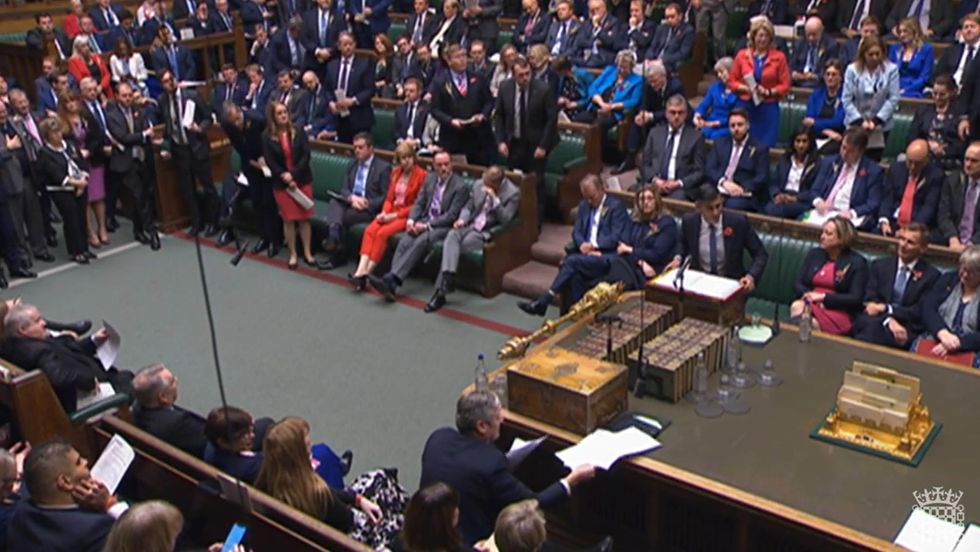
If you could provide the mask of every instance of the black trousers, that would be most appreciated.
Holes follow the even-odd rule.
[[[155,231],[154,222],[154,206],[155,180],[151,164],[134,160],[129,170],[124,172],[110,171],[111,179],[117,182],[117,194],[127,194],[132,200],[132,217],[134,233]],[[110,199],[107,192],[107,206]]]
[[[547,200],[547,193],[544,176],[547,160],[547,156],[541,159],[534,158],[534,153],[536,146],[532,145],[523,139],[512,139],[508,145],[508,167],[512,169],[519,169],[527,174],[534,174],[537,179],[537,200],[538,226],[543,222]]]
[[[28,267],[28,254],[26,249],[22,248],[22,243],[18,238],[13,222],[13,218],[5,194],[0,193],[0,252],[9,270],[26,270]]]
[[[273,193],[273,185],[270,179],[265,177],[262,172],[247,164],[243,164],[242,170],[249,183],[249,196],[256,214],[257,222],[257,228],[260,238],[270,243],[280,243],[282,239],[282,221],[279,215],[278,208]]]
[[[185,145],[174,144],[171,151],[174,165],[184,202],[190,214],[192,226],[197,229],[206,224],[213,224],[217,223],[218,207],[218,200],[211,173],[210,160],[194,159],[190,147]]]
[[[85,219],[87,197],[85,193],[78,195],[73,191],[58,191],[47,193],[61,215],[63,222],[63,232],[67,251],[70,256],[75,256],[88,251],[87,238]]]

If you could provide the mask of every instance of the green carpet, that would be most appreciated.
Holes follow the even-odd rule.
[[[507,335],[445,316],[424,313],[414,305],[384,303],[377,294],[355,294],[349,287],[322,281],[306,273],[285,271],[284,253],[275,267],[262,260],[245,258],[237,268],[229,264],[230,253],[203,246],[228,401],[249,410],[254,416],[301,416],[312,424],[314,441],[324,441],[339,450],[355,450],[353,473],[379,466],[397,466],[402,483],[412,492],[417,487],[422,446],[431,430],[452,423],[457,393],[472,381],[476,355],[481,352],[492,359]],[[165,238],[159,252],[140,246],[21,285],[4,295],[21,295],[25,301],[37,304],[48,319],[106,319],[121,331],[123,342],[117,366],[134,370],[160,360],[180,377],[180,405],[203,413],[220,404],[194,244],[178,238]],[[460,290],[451,296],[449,307],[496,323],[531,330],[541,323],[517,310],[513,296],[501,295],[491,300]],[[432,281],[410,278],[402,291],[424,302],[431,293]]]

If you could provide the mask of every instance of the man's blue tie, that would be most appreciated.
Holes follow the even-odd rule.
[[[892,302],[897,304],[901,302],[908,282],[909,274],[908,275],[909,269],[905,266],[901,266],[898,271],[893,289],[893,295]]]
[[[168,50],[168,56],[171,69],[174,75],[175,80],[179,81],[180,79],[176,55],[175,47],[171,46]]]
[[[718,256],[716,232],[716,226],[712,224],[713,225],[709,225],[709,253],[710,271],[713,275],[718,273]]]

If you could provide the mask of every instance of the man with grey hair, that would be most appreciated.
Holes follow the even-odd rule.
[[[666,100],[670,97],[684,94],[683,85],[677,78],[669,74],[667,67],[660,59],[644,62],[644,74],[646,81],[642,94],[642,99],[627,138],[625,157],[621,165],[614,170],[612,174],[619,174],[636,168],[636,155],[644,144],[650,128],[665,121]]]
[[[504,507],[517,501],[536,498],[543,509],[555,504],[570,495],[572,487],[595,476],[594,467],[588,464],[577,467],[564,477],[539,493],[533,492],[510,472],[506,457],[493,443],[499,436],[503,415],[499,399],[490,391],[478,390],[463,395],[458,399],[456,409],[456,429],[446,427],[436,430],[427,441],[422,456],[422,473],[419,488],[438,482],[446,483],[459,493],[459,529],[465,543],[470,545],[489,536],[493,531],[496,517]]]
[[[106,370],[95,356],[97,348],[108,339],[108,330],[104,327],[88,337],[81,338],[68,334],[53,336],[48,333],[46,323],[37,307],[24,303],[14,303],[4,319],[4,341],[0,349],[0,356],[24,370],[41,369],[47,377],[56,395],[67,413],[75,412],[78,393],[94,391],[98,382],[110,382],[117,392],[131,392],[132,373],[111,367]]]
[[[176,405],[179,381],[176,375],[161,362],[143,368],[138,371],[133,381],[133,390],[137,404],[133,411],[134,420],[137,426],[154,436],[198,458],[202,457],[207,442],[205,434],[205,419]]]
[[[433,312],[439,310],[446,303],[446,295],[454,289],[453,283],[461,255],[467,252],[482,249],[484,245],[492,239],[492,231],[495,227],[507,225],[517,215],[520,199],[520,189],[505,176],[503,169],[499,166],[494,165],[485,170],[480,181],[473,185],[469,198],[443,242],[441,269],[435,285],[435,293],[425,307],[425,312]]]
[[[655,184],[663,196],[678,199],[693,200],[694,194],[704,177],[704,169],[707,150],[703,134],[688,121],[688,105],[684,96],[674,95],[666,101],[665,122],[654,127],[650,132],[643,151],[643,164],[637,185]]]
[[[793,55],[789,61],[793,85],[804,87],[815,88],[821,81],[820,77],[823,73],[824,64],[832,58],[837,58],[838,46],[836,41],[824,32],[825,27],[820,17],[811,17],[806,20],[804,28],[805,36],[798,40],[793,50]]]

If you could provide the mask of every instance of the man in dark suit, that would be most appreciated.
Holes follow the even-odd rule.
[[[168,28],[169,32],[165,42],[160,41],[163,44],[168,44],[179,36],[178,28],[173,19],[166,17],[163,11],[155,13],[154,17],[145,20],[142,25],[139,33],[142,37],[142,44],[151,44],[157,38],[162,27]]]
[[[962,172],[949,174],[944,182],[940,198],[938,216],[938,241],[956,251],[961,251],[971,244],[980,244],[980,181],[980,142],[974,142],[967,147],[964,157]]]
[[[889,9],[889,4],[887,0],[839,0],[836,23],[833,28],[844,37],[850,39],[860,36],[860,24],[866,17],[873,16],[880,23],[884,22],[887,17]]]
[[[233,63],[225,63],[221,69],[221,80],[214,89],[211,104],[212,113],[221,114],[223,111],[223,105],[229,102],[240,106],[244,103],[244,99],[248,90],[248,83],[240,77],[239,73]]]
[[[148,156],[152,155],[151,144],[153,129],[147,118],[146,109],[140,109],[133,105],[133,89],[128,83],[119,83],[115,100],[106,111],[106,115],[109,133],[118,147],[113,148],[109,164],[110,179],[114,181],[133,196],[133,222],[134,238],[141,243],[149,244],[154,251],[160,248],[160,241],[154,223],[153,196],[153,178],[149,173]]]
[[[299,128],[306,128],[306,121],[304,117],[305,109],[308,104],[308,92],[303,88],[298,88],[294,86],[294,81],[292,73],[289,69],[282,69],[277,75],[277,87],[273,92],[271,98],[282,103],[286,106],[293,124]]]
[[[694,41],[694,28],[682,21],[682,14],[677,4],[669,4],[665,11],[664,23],[658,27],[645,55],[645,60],[660,59],[669,71],[674,71],[681,64],[692,57]]]
[[[797,20],[812,17],[817,17],[821,19],[825,27],[830,27],[836,20],[838,8],[838,0],[800,0],[797,4],[795,11]]]
[[[0,349],[3,358],[25,370],[41,370],[48,379],[65,412],[69,414],[75,411],[79,392],[92,392],[96,387],[97,382],[110,382],[117,392],[130,392],[133,375],[127,371],[120,371],[113,368],[106,369],[95,356],[96,350],[110,337],[105,327],[88,337],[79,338],[71,335],[52,337],[48,334],[46,323],[39,310],[33,305],[21,303],[11,307],[4,321],[5,340]]]
[[[805,36],[796,42],[790,64],[792,82],[795,86],[808,87],[812,88],[821,83],[824,65],[829,59],[837,57],[838,48],[836,41],[825,33],[822,21],[816,17],[810,17],[805,24]]]
[[[922,139],[911,140],[906,149],[906,160],[891,164],[884,181],[881,205],[878,214],[878,229],[882,235],[891,236],[900,228],[913,222],[922,224],[930,228],[934,227],[944,175],[941,165],[930,157],[929,147],[926,141]]]
[[[487,60],[486,49],[482,41],[478,40],[469,42],[469,61],[467,67],[468,72],[479,75],[488,82],[489,82],[496,68],[496,64],[488,59]]]
[[[266,108],[274,87],[272,83],[267,81],[264,76],[264,71],[263,67],[257,64],[250,64],[245,70],[249,83],[243,104],[243,108],[244,114],[247,119],[261,122],[264,126],[266,118]]]
[[[331,198],[326,215],[328,234],[323,243],[324,251],[333,254],[328,261],[318,267],[324,270],[330,270],[346,264],[348,256],[345,246],[346,231],[353,225],[370,223],[381,210],[387,194],[392,167],[389,163],[375,155],[372,135],[368,132],[360,132],[353,138],[354,160],[348,168],[340,194],[343,199]]]
[[[470,190],[459,175],[454,174],[450,155],[444,151],[435,155],[433,163],[434,171],[429,173],[408,216],[406,231],[399,240],[392,261],[390,271],[382,277],[369,276],[369,283],[389,302],[394,301],[397,289],[402,285],[410,272],[429,252],[432,245],[445,238],[455,222],[469,197]]]
[[[196,0],[173,0],[172,5],[172,17],[176,20],[185,20],[192,16],[196,13],[197,4]]]
[[[752,291],[762,275],[769,256],[764,246],[744,214],[732,211],[723,211],[722,196],[711,182],[700,186],[696,203],[697,211],[685,214],[682,218],[678,254],[670,266],[679,266],[685,259],[690,258],[690,268],[739,280],[743,290]],[[746,270],[743,259],[744,252],[748,253],[751,259],[750,268]]]
[[[462,15],[468,26],[467,40],[482,40],[487,48],[488,53],[493,54],[496,50],[496,40],[499,33],[499,25],[497,19],[502,10],[504,0],[470,0],[463,9]]]
[[[897,256],[888,256],[871,262],[869,280],[864,299],[864,310],[855,318],[852,331],[855,338],[867,342],[892,347],[906,349],[924,329],[920,314],[920,305],[924,295],[936,282],[941,273],[920,257],[928,250],[930,229],[923,224],[913,222],[899,229],[897,233],[898,241]]]
[[[428,44],[435,35],[438,29],[439,16],[430,11],[428,0],[414,0],[413,5],[414,11],[409,17],[406,24],[406,31],[413,47],[423,43]]]
[[[285,22],[298,15],[303,16],[305,21],[305,15],[309,9],[313,9],[318,6],[309,0],[278,0],[278,3],[274,11],[278,11],[278,22]]]
[[[207,238],[217,234],[218,200],[211,174],[210,157],[210,141],[207,134],[212,122],[211,113],[207,106],[192,89],[179,89],[172,72],[166,70],[158,75],[164,93],[158,99],[166,131],[166,138],[161,149],[161,158],[165,160],[172,158],[174,167],[185,205],[190,213],[191,223],[189,234],[193,236],[203,230]],[[187,112],[192,109],[194,114],[188,123]]]
[[[882,36],[882,25],[883,19],[880,20],[873,16],[869,16],[861,20],[859,28],[859,34],[848,39],[838,46],[838,53],[839,59],[844,67],[849,64],[856,58],[857,50],[861,40],[873,36]]]
[[[24,194],[27,189],[31,189],[25,182],[24,170],[21,165],[21,155],[17,155],[23,148],[16,134],[7,134],[7,105],[0,101],[0,251],[11,273],[11,277],[21,277],[34,278],[38,275],[30,270],[30,251],[24,239],[23,228],[17,229],[14,221],[21,219],[14,213],[23,213]]]
[[[583,198],[579,205],[577,218],[572,233],[572,239],[575,252],[566,256],[558,273],[547,291],[535,300],[518,302],[518,308],[531,315],[544,316],[553,299],[565,290],[576,276],[581,276],[587,281],[602,275],[609,265],[602,257],[609,255],[616,255],[618,245],[622,242],[629,221],[626,209],[620,201],[605,192],[605,184],[599,176],[590,173],[584,177],[580,183],[580,191]]]
[[[977,55],[965,71],[958,101],[958,113],[960,113],[959,133],[963,140],[980,140],[980,55]]]
[[[278,74],[282,71],[301,70],[305,67],[313,67],[306,64],[309,58],[302,40],[303,21],[298,17],[293,17],[286,26],[278,30],[270,40],[271,60],[271,68],[274,74]]]
[[[454,281],[461,255],[468,252],[482,249],[492,238],[491,232],[494,227],[507,225],[517,216],[520,199],[520,189],[506,177],[502,168],[496,165],[485,170],[480,181],[473,185],[469,199],[445,239],[442,250],[442,260],[433,295],[425,307],[425,312],[435,312],[446,304],[446,296],[454,290]]]
[[[719,192],[724,196],[725,208],[749,211],[755,211],[761,208],[768,180],[769,155],[768,147],[751,136],[748,115],[744,109],[736,108],[730,112],[728,124],[731,135],[716,140],[707,157],[705,172],[708,183],[717,186]]]
[[[467,56],[465,50],[459,45],[448,46],[449,70],[437,77],[432,86],[432,115],[440,124],[440,146],[451,153],[466,155],[468,164],[486,165],[488,160],[487,143],[492,130],[488,126],[490,114],[494,105],[487,81],[467,72]]]
[[[688,104],[683,96],[675,95],[667,100],[666,123],[655,126],[649,133],[643,154],[643,164],[640,171],[640,179],[637,185],[653,184],[659,188],[663,196],[677,199],[692,200],[704,178],[707,148],[702,133],[687,121]]]
[[[49,85],[43,94],[38,94],[38,100],[37,104],[38,110],[44,113],[48,116],[57,116],[59,109],[60,96],[70,92],[69,87],[69,75],[67,71],[60,69],[56,69],[47,75],[47,79]]]
[[[266,7],[266,0],[247,0],[242,3],[240,14],[243,26],[246,30],[246,38],[250,38],[251,32],[257,25],[261,25],[268,34],[272,26],[276,24],[277,14]],[[297,14],[302,21],[302,12]]]
[[[179,393],[178,378],[163,364],[157,363],[143,368],[137,372],[133,381],[134,397],[138,405],[133,412],[134,421],[139,428],[173,446],[198,458],[202,457],[207,441],[205,434],[205,420],[200,416],[175,405]]]
[[[750,19],[755,16],[764,15],[775,25],[783,25],[791,23],[788,11],[788,2],[785,0],[753,0],[751,4],[749,5],[744,29],[740,29],[742,33],[747,32]]]
[[[960,41],[953,42],[943,52],[933,71],[933,76],[950,75],[958,86],[962,87],[965,83],[963,78],[967,68],[980,51],[980,14],[973,13],[964,17],[960,26]]]
[[[419,79],[423,84],[423,89],[430,92],[434,90],[433,82],[439,62],[433,59],[431,47],[427,44],[423,43],[415,46],[415,54],[411,65],[409,69],[409,77]]]
[[[49,40],[53,42],[58,53],[59,59],[66,59],[72,55],[72,48],[66,35],[61,29],[54,26],[51,15],[47,13],[42,13],[35,16],[37,27],[28,31],[25,38],[26,44],[29,49],[36,50],[47,51],[47,44]]]
[[[327,62],[334,57],[338,34],[346,26],[346,22],[332,10],[332,0],[317,0],[317,5],[303,14],[303,45],[305,49],[307,58],[306,67],[314,69],[322,78],[327,67]]]
[[[325,83],[329,111],[337,116],[337,140],[346,143],[351,143],[354,135],[360,132],[370,131],[375,121],[371,100],[374,95],[374,68],[371,62],[366,58],[354,56],[354,38],[348,31],[340,32],[337,40],[339,57],[328,62]],[[342,99],[337,96],[337,89],[346,91]]]
[[[954,14],[951,2],[936,0],[931,1],[927,10],[923,9],[924,0],[896,0],[886,19],[886,27],[893,36],[897,36],[897,26],[901,19],[908,17],[914,17],[920,20],[922,29],[927,39],[941,39],[949,34],[955,25]]]
[[[553,58],[566,54],[570,58],[577,58],[583,45],[579,36],[583,36],[584,28],[574,15],[572,0],[559,0],[556,7],[555,18],[551,24],[545,42]]]
[[[494,112],[494,132],[499,154],[507,159],[508,167],[538,175],[538,203],[539,221],[544,213],[544,200],[545,196],[544,173],[548,154],[558,142],[557,125],[557,105],[552,88],[545,82],[531,78],[531,66],[524,57],[518,59],[513,68],[513,78],[505,81],[500,86]]]
[[[363,0],[352,2],[350,8],[350,17],[358,48],[373,49],[373,38],[379,34],[387,34],[390,24],[388,13],[392,0]]]
[[[229,5],[228,0],[214,0],[213,4],[214,8],[209,15],[211,26],[215,33],[222,33],[233,32],[234,26],[232,16],[229,10]]]
[[[336,125],[335,116],[328,111],[325,91],[314,71],[308,70],[303,74],[302,84],[306,93],[305,104],[301,106],[301,117],[304,122],[303,130],[312,138],[329,139],[335,135]]]
[[[173,72],[178,82],[195,80],[197,75],[194,57],[186,47],[170,40],[170,29],[166,26],[160,26],[158,32],[158,38],[162,43],[167,45],[152,51],[151,60],[154,70],[159,73],[167,69]]]
[[[627,47],[638,55],[638,62],[641,63],[645,60],[646,53],[656,31],[658,24],[650,18],[646,17],[645,10],[645,4],[643,0],[630,0],[629,18],[626,30],[627,38]]]
[[[17,505],[9,522],[7,548],[12,552],[49,551],[101,552],[116,519],[128,509],[128,504],[119,501],[107,491],[105,484],[92,478],[87,461],[70,444],[58,439],[34,445],[24,462],[23,473],[25,486],[30,489],[30,497],[22,499]]]
[[[521,500],[536,498],[542,508],[547,508],[567,497],[576,485],[594,477],[594,469],[590,464],[577,467],[568,475],[538,493],[531,491],[510,472],[505,455],[493,444],[498,438],[503,416],[499,400],[494,393],[482,389],[463,395],[458,399],[456,409],[456,428],[442,428],[435,431],[427,440],[422,456],[420,488],[442,481],[459,493],[459,529],[464,543],[470,545],[489,536],[493,531],[497,515],[505,506]]]
[[[530,46],[546,42],[551,19],[546,10],[541,8],[540,0],[528,0],[524,5],[524,10],[519,19],[513,37],[513,41],[519,52],[526,55]]]
[[[139,46],[143,45],[143,33],[134,26],[135,17],[129,10],[123,9],[120,16],[121,25],[113,29],[108,36],[108,43],[113,49],[120,39],[126,41],[129,45],[131,50],[135,50]]]
[[[627,136],[626,151],[623,162],[613,170],[613,174],[620,174],[636,168],[636,155],[645,144],[650,128],[663,123],[665,119],[666,100],[671,97],[684,94],[683,85],[677,78],[670,76],[668,71],[662,60],[651,60],[644,65],[645,79],[641,102]]]
[[[875,226],[881,202],[883,171],[879,165],[864,155],[867,145],[868,137],[867,132],[859,128],[853,128],[845,134],[839,155],[821,159],[811,188],[798,196],[801,202],[811,204],[819,215],[826,215],[833,212],[850,219],[857,229],[870,230]]]
[[[106,33],[114,27],[120,26],[120,19],[119,15],[121,10],[120,6],[112,5],[109,0],[98,0],[96,5],[90,9],[89,14],[97,30],[102,33]]]
[[[617,52],[628,45],[626,29],[617,19],[607,13],[605,0],[589,0],[589,19],[584,25],[581,31],[583,48],[579,53],[578,57],[573,58],[576,64],[591,68],[604,68],[614,62]]]
[[[268,33],[263,26],[257,24],[254,28],[254,41],[250,44],[248,58],[249,62],[261,66],[267,73],[272,74],[272,53],[271,42]]]
[[[416,151],[421,148],[423,134],[429,114],[429,105],[421,101],[422,83],[419,79],[413,77],[408,79],[403,86],[405,98],[403,103],[396,108],[393,132],[396,144],[408,141],[415,146]]]

